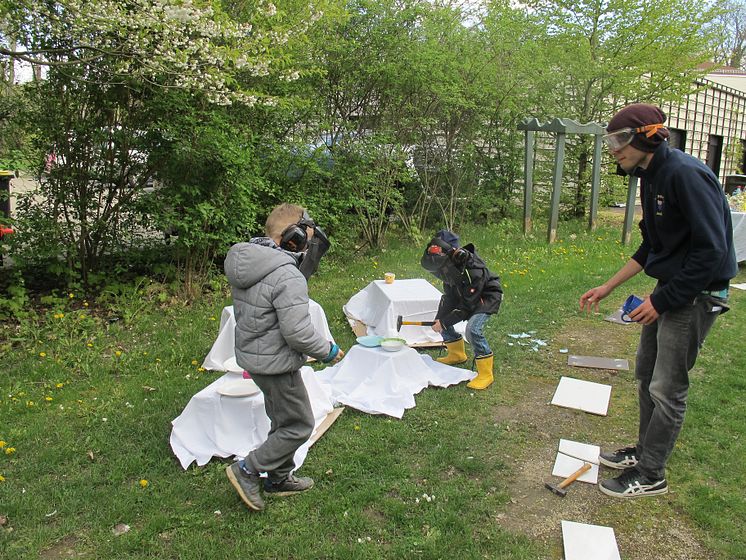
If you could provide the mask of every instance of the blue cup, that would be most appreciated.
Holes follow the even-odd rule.
[[[641,304],[643,303],[643,300],[634,295],[630,295],[626,300],[622,306],[622,313],[621,317],[622,321],[627,322],[636,322],[629,318],[629,314]]]

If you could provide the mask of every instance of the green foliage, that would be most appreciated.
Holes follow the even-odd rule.
[[[62,291],[31,305],[34,316],[18,324],[0,324],[3,367],[0,376],[0,439],[15,452],[0,451],[0,502],[7,520],[0,533],[3,559],[51,556],[62,549],[89,558],[212,558],[217,548],[224,556],[250,553],[257,558],[451,558],[457,548],[460,558],[561,559],[560,512],[583,511],[585,522],[613,526],[623,555],[665,557],[744,558],[744,499],[740,466],[746,459],[740,420],[744,415],[746,354],[736,342],[743,332],[742,291],[732,294],[733,310],[719,318],[693,370],[687,421],[669,467],[670,495],[626,504],[602,497],[591,485],[574,486],[571,502],[545,507],[544,489],[526,472],[548,473],[558,437],[612,445],[633,436],[636,428],[635,383],[630,372],[573,371],[573,375],[613,385],[611,413],[603,418],[547,405],[557,380],[569,367],[559,348],[634,357],[637,328],[610,324],[598,313],[585,318],[576,311],[579,293],[609,277],[627,260],[630,249],[619,246],[620,223],[605,215],[599,230],[588,234],[583,221],[563,222],[556,245],[521,235],[521,222],[508,220],[486,227],[462,226],[462,240],[472,241],[505,285],[505,301],[485,332],[495,353],[495,385],[478,395],[462,386],[424,389],[401,420],[366,414],[348,408],[309,452],[300,474],[314,477],[317,486],[307,495],[271,500],[263,515],[249,514],[224,477],[229,460],[213,459],[206,465],[182,470],[168,446],[170,425],[193,396],[222,375],[199,367],[217,333],[221,309],[230,302],[220,291],[184,307],[168,286],[143,281],[117,287],[101,303]],[[325,260],[310,284],[310,295],[324,307],[334,338],[347,350],[355,339],[340,308],[350,296],[389,269],[400,278],[423,277],[419,259],[422,248],[397,233],[381,249]],[[549,345],[534,353],[507,335],[532,330]],[[624,288],[640,294],[653,288],[652,280],[636,276]],[[602,313],[611,312],[627,295],[618,291],[602,303]],[[130,525],[130,532],[114,537],[111,530],[119,523]],[[108,322],[109,315],[123,316],[131,308],[131,321]]]

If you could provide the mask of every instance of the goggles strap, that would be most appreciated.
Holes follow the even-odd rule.
[[[646,138],[650,138],[656,134],[660,130],[666,127],[661,123],[655,123],[657,124],[652,124],[639,127],[633,130],[637,133],[645,133]]]

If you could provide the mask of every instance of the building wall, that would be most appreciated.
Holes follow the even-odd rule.
[[[689,96],[685,102],[679,105],[668,103],[661,106],[668,116],[667,125],[672,133],[671,144],[696,157],[705,163],[716,172],[723,183],[727,175],[744,173],[744,149],[746,145],[746,92],[705,78],[698,81],[700,88],[697,92]],[[683,145],[677,145],[683,136]]]

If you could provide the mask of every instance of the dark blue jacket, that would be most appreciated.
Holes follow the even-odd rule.
[[[720,290],[728,287],[730,279],[737,274],[737,264],[733,245],[731,215],[722,187],[713,172],[697,159],[663,143],[656,151],[647,169],[638,168],[634,173],[641,178],[641,197],[643,216],[640,225],[643,241],[632,258],[640,264],[648,275],[659,280],[660,290],[651,296],[651,303],[658,313],[689,304],[702,290]]]
[[[429,255],[427,248],[421,260],[422,266],[443,281],[444,292],[435,318],[440,321],[444,328],[465,320],[477,313],[496,314],[500,308],[503,292],[499,277],[491,272],[476,251],[471,242],[462,249],[465,253],[463,262],[458,262],[448,255]]]

